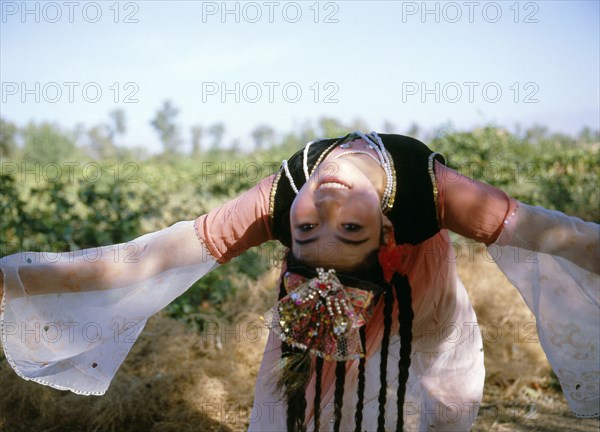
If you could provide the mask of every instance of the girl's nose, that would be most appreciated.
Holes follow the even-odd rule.
[[[344,202],[346,197],[342,190],[334,189],[328,189],[316,195],[315,200],[315,205],[318,211],[326,214],[330,216],[341,207]]]

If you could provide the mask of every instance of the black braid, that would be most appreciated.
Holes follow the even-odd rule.
[[[283,390],[287,404],[287,410],[288,432],[304,431],[306,427],[304,423],[307,403],[305,393],[310,373],[310,356],[306,355],[303,361],[298,359],[298,351],[282,343],[282,359],[284,359],[284,370],[281,376],[289,379],[279,379],[278,387]],[[373,251],[364,261],[364,265],[350,273],[337,273],[338,279],[345,285],[372,292],[376,299],[380,297],[385,290],[385,314],[384,347],[382,354],[385,359],[382,363],[384,370],[382,377],[383,389],[379,399],[384,401],[380,407],[380,415],[383,419],[385,409],[387,364],[387,356],[392,317],[392,312],[394,297],[383,276],[383,272],[378,263],[377,251]],[[344,362],[339,362],[336,366],[336,385],[334,393],[334,429],[339,430],[341,422],[346,368]],[[315,270],[298,259],[289,251],[285,258],[288,271],[310,278],[316,276]],[[359,394],[359,413],[354,416],[359,419],[357,424],[361,424],[363,419],[365,384],[365,359],[361,359],[359,365],[359,382],[357,390]],[[320,422],[321,410],[319,404],[315,403],[315,425]],[[320,387],[315,389],[315,401],[322,392],[321,383],[322,379],[318,379],[316,384]],[[364,325],[360,330],[362,344],[366,347],[366,335]],[[282,281],[279,299],[284,298],[287,294]],[[295,353],[286,358],[286,352]],[[295,378],[290,377],[292,371]],[[303,378],[307,378],[304,384]]]
[[[334,398],[334,410],[335,414],[334,427],[334,432],[339,432],[340,428],[342,414],[343,398],[345,378],[346,368],[345,361],[336,361],[336,367],[335,371],[336,375],[336,382]]]
[[[399,307],[398,315],[400,342],[400,355],[398,365],[399,374],[398,378],[397,401],[397,422],[396,431],[402,431],[403,423],[403,408],[405,399],[406,385],[408,378],[411,361],[412,326],[414,315],[412,308],[412,296],[410,284],[406,276],[402,276],[395,274],[393,284],[396,291],[396,295]]]
[[[285,297],[287,293],[286,290],[283,278],[282,276],[280,283],[279,291],[278,296],[278,300],[280,300]]]
[[[380,390],[378,399],[379,405],[378,428],[378,432],[385,432],[385,409],[386,401],[387,379],[387,360],[389,345],[389,340],[391,329],[392,314],[394,297],[393,296],[392,288],[388,286],[384,294],[384,329],[381,346],[380,380]]]
[[[314,409],[314,431],[318,432],[320,427],[320,415],[321,389],[321,385],[323,366],[324,361],[322,357],[318,356],[316,358],[316,381],[315,386]]]
[[[365,381],[365,371],[366,351],[365,356],[360,358],[358,368],[358,399],[356,408],[355,419],[355,432],[361,432],[362,428],[363,412],[364,401]],[[366,325],[360,326],[359,332],[362,346],[366,349]]]
[[[286,416],[288,432],[304,432],[306,429],[304,424],[305,418],[305,412],[307,404],[305,395],[306,385],[297,385],[299,381],[304,382],[304,380],[299,380],[298,377],[308,377],[310,372],[310,358],[307,352],[295,348],[284,342],[281,343],[281,356],[284,366],[278,385],[280,389],[284,390],[287,404],[287,411]],[[282,280],[280,285],[279,300],[287,294]]]

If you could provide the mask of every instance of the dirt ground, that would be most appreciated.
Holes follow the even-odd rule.
[[[216,323],[203,334],[193,331],[182,323],[159,314],[151,318],[105,395],[101,397],[74,395],[22,380],[11,369],[4,357],[0,355],[0,431],[10,432],[115,431],[151,431],[155,432],[216,431],[230,432],[246,430],[253,400],[253,389],[266,337],[259,317],[272,303],[276,273],[272,272],[232,303],[235,324]],[[459,274],[469,292],[478,315],[484,338],[487,375],[483,401],[473,431],[566,431],[597,432],[600,428],[599,419],[578,419],[572,416],[537,340],[533,318],[520,297],[496,267],[479,254],[472,259],[459,262]]]

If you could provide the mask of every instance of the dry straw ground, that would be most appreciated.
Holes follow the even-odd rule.
[[[173,432],[198,431],[246,431],[253,399],[253,389],[267,333],[260,327],[260,316],[274,300],[275,270],[251,289],[241,294],[231,306],[238,324],[212,326],[202,335],[189,329],[183,324],[159,314],[151,319],[105,395],[101,397],[86,397],[56,390],[22,380],[11,370],[4,357],[0,355],[0,430],[8,432],[116,431]],[[476,431],[598,431],[598,419],[577,419],[571,415],[537,340],[532,316],[517,293],[495,266],[484,259],[483,253],[479,252],[472,259],[459,260],[459,275],[468,289],[477,312],[484,335],[487,373],[484,400],[474,427]]]

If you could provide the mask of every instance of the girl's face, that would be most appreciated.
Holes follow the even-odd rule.
[[[379,248],[382,235],[383,224],[390,225],[389,221],[383,215],[380,209],[381,197],[369,176],[349,158],[339,158],[321,163],[310,178],[299,191],[292,205],[290,215],[290,223],[292,238],[292,251],[297,258],[307,265],[314,267],[334,268],[339,271],[352,271],[373,251]]]

